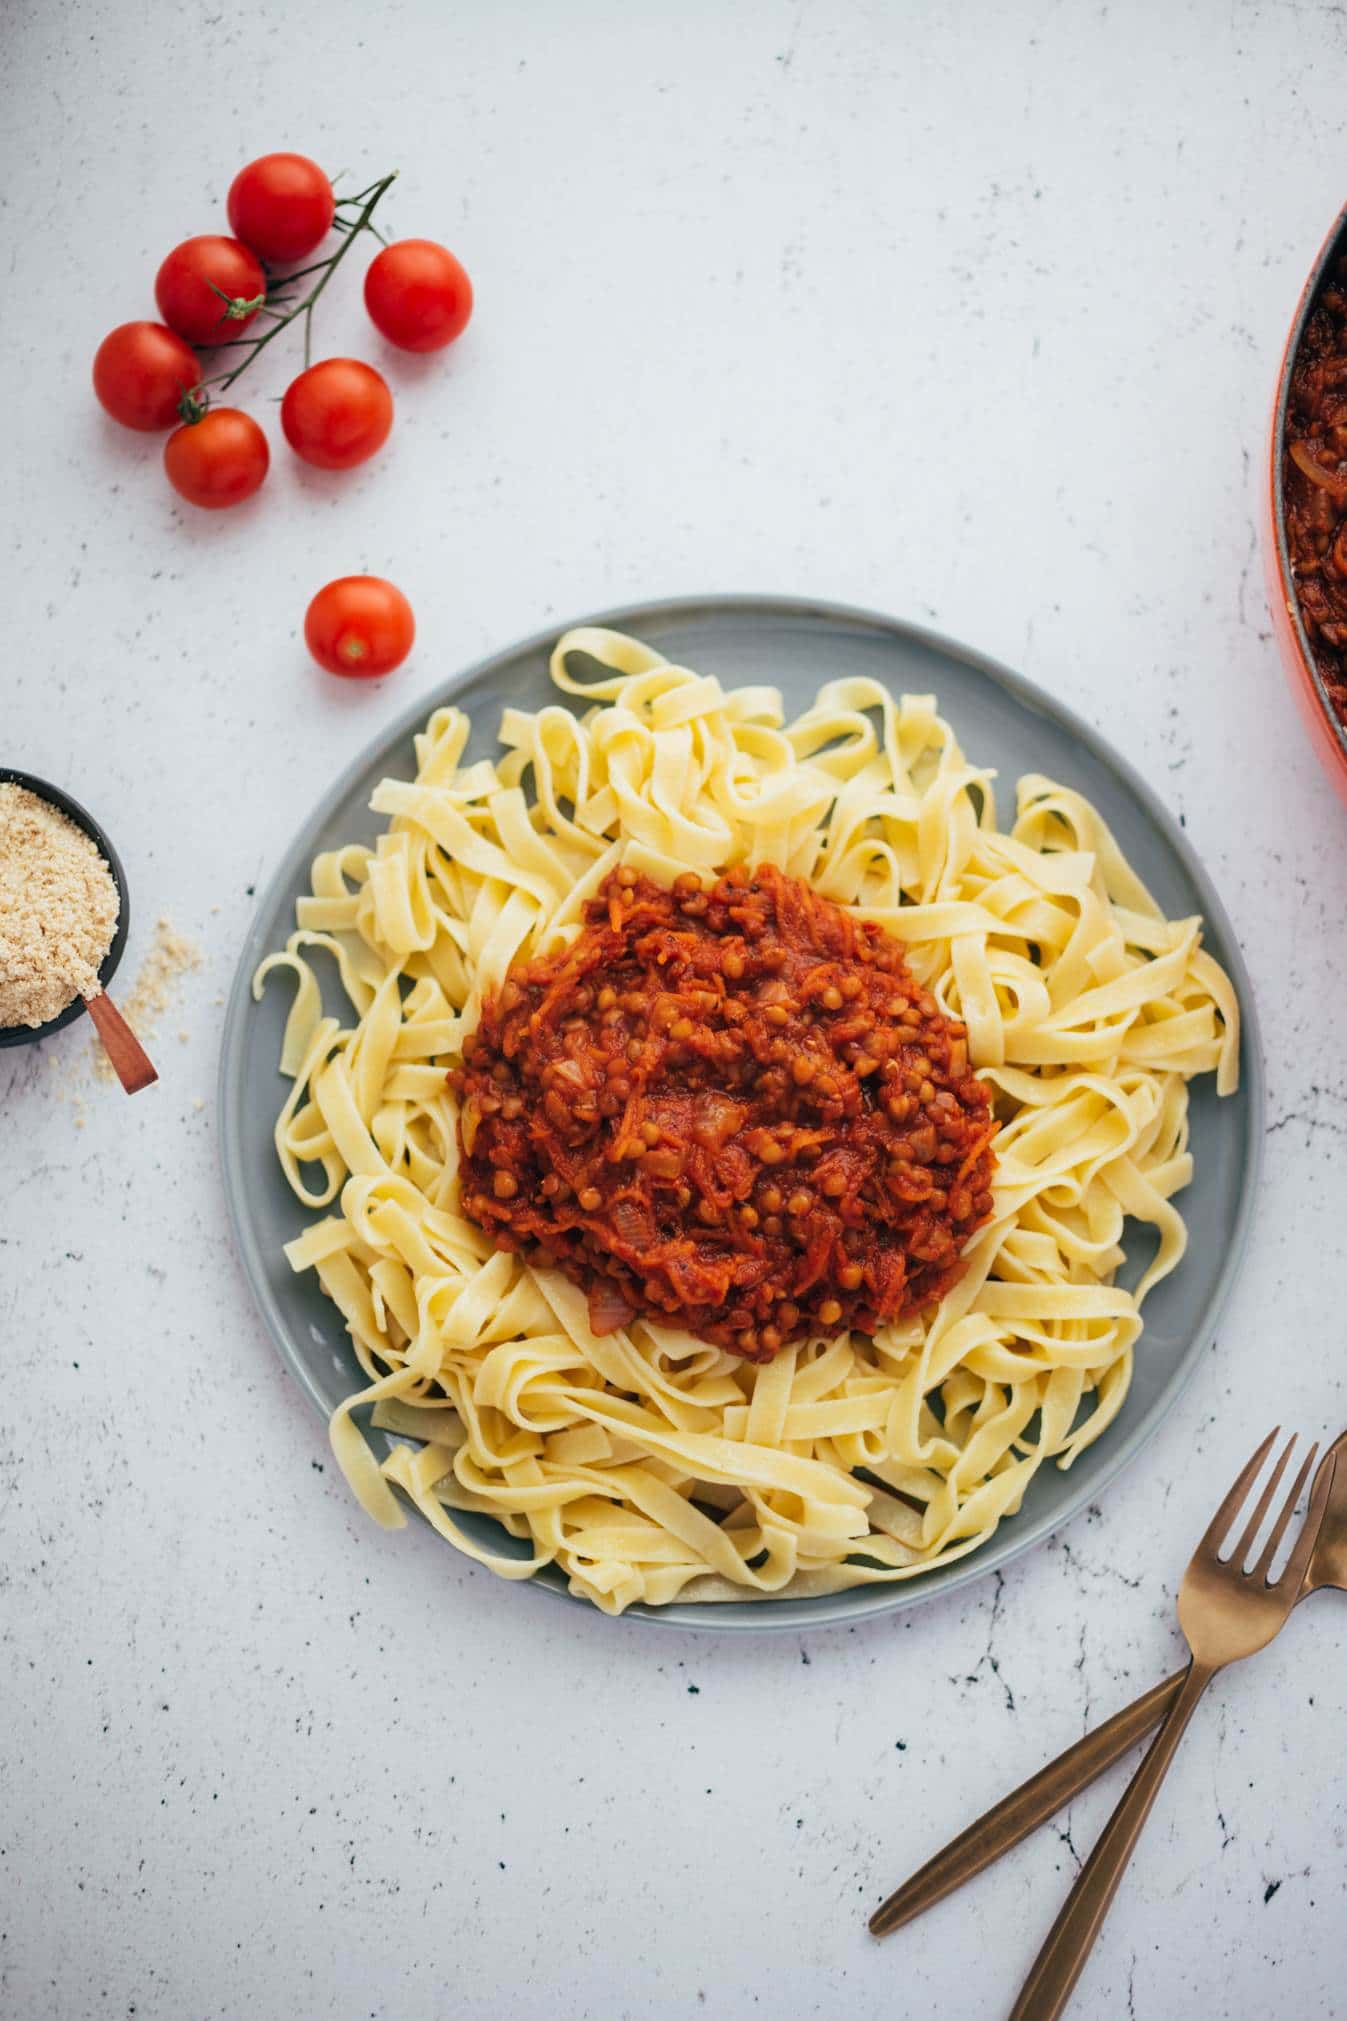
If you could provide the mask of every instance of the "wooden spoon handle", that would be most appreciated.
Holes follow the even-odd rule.
[[[1182,1671],[1159,1685],[1081,1739],[974,1822],[888,1898],[869,1920],[872,1934],[883,1937],[908,1922],[965,1883],[1043,1823],[1075,1795],[1139,1742],[1166,1714],[1184,1684]]]
[[[154,1083],[158,1078],[156,1070],[132,1030],[105,991],[94,997],[84,999],[86,1008],[97,1029],[102,1045],[125,1091],[130,1095]]]

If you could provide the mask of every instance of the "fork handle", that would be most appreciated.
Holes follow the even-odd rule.
[[[1215,1671],[1192,1663],[1157,1734],[1078,1877],[1043,1946],[1012,2010],[1010,2021],[1054,2021],[1060,2016],[1099,1932],[1155,1798],[1198,1701]]]
[[[1185,1673],[1179,1671],[1084,1736],[971,1824],[888,1898],[869,1920],[872,1934],[883,1936],[907,1923],[969,1880],[1032,1832],[1140,1741],[1165,1715],[1183,1685]]]

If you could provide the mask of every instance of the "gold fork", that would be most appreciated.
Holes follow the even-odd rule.
[[[1332,1466],[1320,1471],[1304,1522],[1286,1564],[1274,1581],[1270,1570],[1318,1450],[1313,1446],[1282,1504],[1265,1545],[1251,1569],[1244,1569],[1296,1442],[1293,1436],[1286,1445],[1235,1548],[1226,1558],[1220,1555],[1277,1434],[1275,1428],[1249,1461],[1218,1510],[1185,1572],[1178,1598],[1179,1621],[1191,1650],[1191,1662],[1182,1686],[1144,1758],[1069,1894],[1012,2010],[1010,2021],[1054,2021],[1062,2012],[1099,1931],[1183,1733],[1204,1690],[1220,1669],[1261,1649],[1277,1634],[1293,1608],[1309,1561],[1332,1480]]]
[[[868,1925],[875,1936],[886,1936],[917,1917],[999,1859],[1122,1758],[1155,1729],[1183,1687],[1186,1672],[1180,1670],[1087,1733],[991,1807],[895,1890],[873,1914]],[[1337,1455],[1347,1452],[1346,1431],[1327,1449],[1319,1463],[1325,1490],[1322,1519],[1296,1604],[1317,1591],[1332,1587],[1347,1592],[1347,1464],[1340,1479],[1332,1472]]]

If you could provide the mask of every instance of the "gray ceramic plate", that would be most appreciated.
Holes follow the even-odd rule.
[[[1203,914],[1207,945],[1230,973],[1245,1013],[1240,1093],[1219,1103],[1209,1077],[1194,1085],[1190,1116],[1197,1175],[1181,1202],[1191,1240],[1182,1266],[1148,1299],[1132,1388],[1121,1417],[1065,1474],[1049,1466],[1035,1476],[1020,1514],[1006,1521],[982,1553],[913,1580],[809,1599],[631,1609],[626,1616],[713,1630],[811,1629],[908,1607],[984,1576],[1039,1542],[1090,1503],[1154,1433],[1208,1343],[1243,1250],[1255,1194],[1262,1135],[1263,1081],[1249,979],[1226,912],[1181,830],[1143,781],[1091,728],[1026,681],[973,651],[901,622],[843,607],[777,598],[736,597],[673,601],[619,610],[582,620],[628,631],[729,685],[770,681],[798,709],[826,679],[857,675],[875,677],[894,691],[934,691],[969,755],[998,769],[1003,819],[1020,773],[1040,770],[1082,791],[1101,811],[1136,869],[1170,915]],[[323,1297],[312,1274],[292,1275],[280,1249],[306,1222],[274,1159],[271,1129],[287,1088],[276,1067],[290,992],[278,981],[256,1006],[249,981],[262,955],[284,944],[315,853],[352,839],[373,839],[381,825],[366,804],[379,778],[414,774],[412,734],[434,706],[453,700],[469,711],[475,724],[469,757],[492,754],[503,703],[532,707],[556,696],[547,679],[548,651],[564,626],[555,626],[454,679],[396,720],[332,787],[297,835],[262,899],[240,959],[226,1018],[220,1092],[222,1153],[229,1212],[243,1264],[273,1339],[308,1396],[324,1416],[362,1380],[338,1313]],[[524,1550],[488,1517],[461,1516],[499,1551]],[[526,1585],[568,1598],[562,1575],[550,1569]],[[1129,1266],[1134,1280],[1150,1242],[1142,1233]],[[521,1587],[501,1583],[502,1606]]]

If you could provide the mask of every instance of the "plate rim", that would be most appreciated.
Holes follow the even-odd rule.
[[[827,1627],[855,1626],[954,1594],[1004,1568],[1076,1519],[1147,1446],[1188,1388],[1206,1346],[1212,1340],[1242,1265],[1259,1190],[1265,1143],[1266,1090],[1263,1051],[1252,981],[1232,920],[1188,835],[1140,771],[1076,710],[990,655],[931,627],[862,606],[777,592],[724,592],[640,600],[548,625],[463,667],[408,704],[372,735],[309,809],[259,894],[242,943],[226,1006],[217,1079],[220,1171],[232,1244],[256,1306],[280,1359],[326,1424],[328,1407],[298,1352],[268,1283],[259,1246],[242,1210],[248,1191],[234,1104],[243,1089],[242,1062],[246,1019],[254,1007],[251,978],[262,955],[262,925],[311,853],[302,839],[328,819],[377,757],[408,738],[467,685],[524,656],[549,648],[566,631],[582,626],[639,632],[642,622],[713,612],[841,623],[925,646],[963,663],[999,686],[1030,712],[1055,719],[1119,778],[1180,861],[1202,898],[1203,920],[1218,927],[1241,1016],[1240,1096],[1247,1102],[1249,1147],[1225,1257],[1167,1385],[1119,1441],[1097,1478],[1011,1536],[998,1532],[983,1549],[909,1581],[873,1585],[841,1594],[753,1601],[751,1615],[726,1618],[722,1605],[679,1601],[658,1609],[638,1602],[617,1617],[536,1578],[498,1583],[525,1587],[602,1619],[708,1633],[803,1634]],[[805,1620],[788,1609],[810,1608]]]

